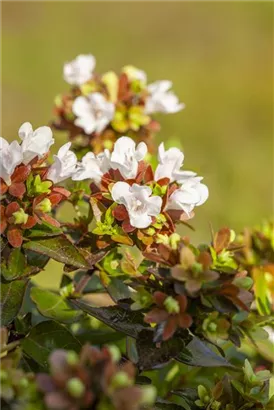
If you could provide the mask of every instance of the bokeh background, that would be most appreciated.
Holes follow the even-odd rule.
[[[2,135],[8,139],[15,139],[20,124],[29,120],[35,127],[47,124],[52,117],[52,108],[55,95],[66,90],[68,86],[62,79],[63,63],[81,53],[92,53],[97,57],[97,71],[119,70],[125,64],[132,64],[146,71],[150,82],[162,79],[173,80],[175,92],[186,105],[186,109],[178,114],[157,116],[163,126],[157,142],[164,140],[168,144],[175,143],[183,148],[185,155],[185,169],[192,169],[204,176],[210,191],[209,201],[197,210],[193,222],[196,233],[190,233],[194,241],[209,241],[209,221],[215,229],[227,225],[238,231],[247,225],[253,225],[272,215],[273,211],[273,11],[274,3],[270,2],[94,2],[2,2]],[[65,134],[55,133],[56,149],[65,142]]]

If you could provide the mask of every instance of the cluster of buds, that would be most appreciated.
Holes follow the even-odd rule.
[[[51,129],[48,127],[41,127],[34,131],[30,123],[24,123],[19,130],[19,136],[22,142],[14,141],[10,144],[3,138],[0,139],[0,151],[2,159],[0,167],[1,214],[1,233],[5,236],[12,247],[21,247],[24,236],[24,231],[33,228],[36,224],[47,223],[54,226],[59,226],[59,222],[51,216],[51,211],[62,201],[69,197],[70,192],[55,184],[70,176],[76,166],[77,160],[75,155],[71,152],[65,154],[70,157],[73,156],[72,162],[66,161],[66,168],[61,161],[64,149],[68,151],[70,143],[66,144],[61,148],[52,165],[50,166],[45,163],[50,147],[54,142]]]
[[[118,137],[126,133],[136,140],[149,142],[154,133],[160,129],[159,124],[150,116],[156,112],[169,113],[176,113],[184,108],[184,104],[180,103],[177,96],[171,91],[172,81],[163,80],[147,85],[147,77],[145,72],[132,66],[125,66],[119,75],[112,71],[100,75],[94,72],[96,62],[93,55],[79,55],[76,59],[65,64],[63,72],[64,80],[73,87],[67,94],[56,97],[54,110],[57,117],[53,123],[56,128],[68,131],[70,137],[78,148],[90,147],[93,152],[98,153],[104,148],[111,148]]]
[[[116,141],[112,153],[106,149],[100,154],[87,153],[78,165],[78,169],[72,179],[78,181],[86,179],[92,179],[90,202],[94,209],[94,214],[97,218],[97,225],[93,232],[98,238],[97,243],[98,248],[110,245],[110,239],[116,242],[130,245],[135,244],[142,250],[157,246],[165,236],[169,237],[174,231],[176,222],[187,220],[194,215],[193,209],[206,201],[208,197],[208,191],[207,186],[201,183],[202,177],[198,177],[193,171],[181,171],[184,157],[183,153],[177,148],[172,148],[165,150],[163,142],[159,147],[158,154],[159,163],[154,173],[151,166],[144,161],[147,151],[147,146],[143,141],[137,145],[130,137],[121,137]]]
[[[274,309],[274,229],[273,222],[266,222],[256,228],[252,229],[245,229],[243,233],[237,236],[236,242],[239,246],[236,256],[237,261],[247,270],[254,281],[254,290],[257,302],[257,309],[261,315],[270,314]]]
[[[269,382],[271,375],[270,371],[266,370],[259,370],[254,372],[250,363],[246,358],[241,374],[237,377],[233,377],[226,375],[211,388],[199,385],[197,390],[198,398],[195,403],[198,408],[209,410],[219,410],[223,409],[228,410],[236,410],[244,408],[255,409],[265,408],[269,409],[273,408],[273,398],[269,400]]]
[[[65,410],[91,409],[118,410],[134,410],[149,409],[153,405],[156,398],[156,391],[154,387],[150,386],[140,386],[135,384],[136,371],[134,365],[130,362],[125,362],[119,365],[120,357],[120,353],[118,348],[114,346],[105,347],[100,350],[89,345],[85,345],[82,349],[79,355],[74,351],[56,350],[49,356],[50,368],[50,374],[46,374],[42,373],[37,375],[37,381],[39,390],[44,394],[44,401],[47,409],[51,410],[59,408]]]
[[[215,233],[211,246],[204,245],[197,248],[190,244],[187,238],[181,238],[176,234],[171,235],[170,243],[160,243],[156,249],[146,249],[143,256],[161,265],[157,268],[150,267],[149,272],[132,279],[130,285],[133,290],[131,310],[142,310],[145,315],[145,322],[157,325],[155,329],[155,341],[166,340],[172,337],[178,328],[191,328],[193,332],[213,342],[223,339],[231,339],[235,342],[236,333],[239,342],[241,332],[240,327],[246,324],[234,326],[234,315],[243,310],[247,315],[253,300],[252,294],[249,290],[253,283],[251,278],[247,276],[247,272],[238,270],[231,271],[226,269],[231,266],[231,246],[230,239],[231,233],[226,227]],[[227,260],[228,266],[220,267],[214,258],[216,254],[221,252],[230,254]]]

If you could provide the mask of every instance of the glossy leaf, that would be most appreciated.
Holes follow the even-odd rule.
[[[25,261],[25,257],[22,252],[20,248],[13,248],[11,252],[8,259],[7,264],[3,263],[1,266],[1,273],[3,277],[7,280],[11,280],[16,279],[16,278],[21,276],[24,272],[26,263]]]
[[[2,326],[6,326],[12,322],[17,315],[20,309],[22,304],[27,282],[26,280],[16,280],[11,282],[5,283],[1,282],[1,322]]]
[[[39,238],[39,239],[27,242],[24,244],[24,248],[49,257],[59,262],[79,268],[89,268],[89,265],[80,252],[64,235],[60,235],[60,236],[48,238]]]
[[[56,322],[52,321],[45,321],[34,326],[26,338],[22,340],[21,344],[24,352],[28,357],[30,357],[34,360],[40,365],[46,368],[48,367],[48,357],[54,349],[59,349],[63,348],[69,350],[74,350],[77,352],[79,352],[81,348],[81,343],[62,325]]]
[[[44,316],[48,318],[56,320],[63,323],[70,323],[74,322],[81,316],[82,312],[78,310],[73,310],[69,305],[67,301],[59,295],[48,290],[43,289],[36,287],[32,287],[30,295],[32,300],[35,304],[39,312]]]

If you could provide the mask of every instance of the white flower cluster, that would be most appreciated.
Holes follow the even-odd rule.
[[[19,129],[18,134],[23,143],[19,144],[17,140],[9,144],[4,138],[0,137],[0,153],[1,157],[0,170],[0,177],[4,180],[7,185],[11,185],[11,177],[16,167],[21,164],[27,165],[35,158],[41,159],[48,153],[51,146],[54,142],[52,131],[48,126],[43,126],[38,128],[34,131],[30,123],[26,121]],[[73,152],[69,150],[71,143],[69,142],[60,148],[57,155],[54,156],[54,163],[49,168],[47,178],[51,180],[55,183],[62,181],[70,177],[75,173],[77,164],[77,157]]]
[[[155,181],[165,178],[169,178],[169,182],[176,182],[179,186],[169,197],[165,210],[175,210],[184,211],[188,216],[195,207],[201,205],[208,199],[208,190],[207,186],[201,183],[202,177],[198,177],[194,172],[180,170],[183,164],[184,156],[182,152],[176,148],[171,148],[166,151],[163,143],[159,146],[158,155],[159,163],[155,172]],[[144,159],[147,153],[147,146],[143,141],[136,146],[134,141],[128,137],[120,137],[115,144],[113,152],[111,154],[108,149],[96,156],[92,153],[86,154],[78,165],[77,171],[72,177],[73,180],[83,180],[88,178],[92,179],[95,183],[100,184],[101,179],[104,174],[111,169],[119,170],[124,179],[135,179],[137,175],[139,162]],[[112,198],[116,203],[124,205],[128,212],[131,225],[137,228],[145,228],[149,226],[152,220],[151,217],[156,216],[161,212],[162,204],[162,198],[159,196],[152,196],[152,191],[150,187],[143,185],[139,185],[135,183],[131,185],[126,181],[114,183],[111,192]]]
[[[72,111],[76,117],[74,124],[83,129],[86,134],[99,133],[104,130],[114,117],[115,111],[115,104],[105,98],[106,97],[97,91],[86,96],[80,96],[75,99],[72,107]],[[144,114],[152,114],[157,112],[166,113],[176,113],[184,108],[184,104],[180,103],[178,97],[170,90],[172,86],[172,81],[164,80],[147,85],[147,89],[148,95],[146,99],[144,110]],[[95,56],[90,55],[80,55],[70,62],[64,63],[63,76],[65,81],[72,85],[81,86],[93,78],[93,73],[96,63]],[[130,81],[138,80],[146,87],[147,76],[145,72],[132,66],[125,66],[123,69]]]

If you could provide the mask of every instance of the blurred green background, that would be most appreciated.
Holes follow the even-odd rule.
[[[209,186],[210,196],[206,204],[196,210],[196,216],[192,222],[197,231],[191,234],[194,241],[209,241],[209,221],[215,229],[227,225],[239,231],[246,225],[253,225],[272,215],[273,205],[273,2],[64,2],[21,2],[2,2],[2,136],[13,140],[21,123],[29,120],[35,127],[47,124],[52,117],[52,108],[54,96],[68,88],[62,78],[63,63],[81,53],[93,53],[97,59],[97,71],[104,72],[110,69],[118,70],[126,64],[132,64],[147,71],[149,82],[162,79],[173,80],[175,92],[186,105],[186,109],[178,114],[157,116],[163,126],[157,141],[175,142],[183,148],[185,155],[185,169],[192,169],[205,177],[204,182]],[[57,143],[56,148],[65,142],[64,134],[55,133]]]

